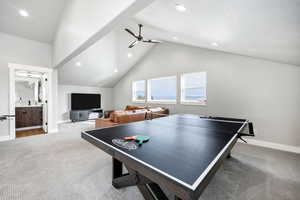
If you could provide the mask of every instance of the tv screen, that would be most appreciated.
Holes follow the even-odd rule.
[[[71,109],[74,110],[82,110],[97,109],[101,108],[101,94],[86,94],[72,93],[71,96]]]

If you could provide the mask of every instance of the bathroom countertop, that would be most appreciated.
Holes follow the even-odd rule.
[[[16,108],[21,107],[19,108],[26,107],[42,107],[44,105],[17,105]]]

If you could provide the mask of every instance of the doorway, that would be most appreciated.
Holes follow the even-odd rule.
[[[42,134],[46,134],[48,130],[47,129],[47,117],[42,114],[47,111],[47,94],[45,89],[47,82],[47,76],[43,73],[24,70],[16,70],[15,73],[15,118],[16,138]]]
[[[51,77],[52,69],[24,65],[14,64],[9,64],[10,80],[10,101],[10,116],[13,116],[12,120],[10,120],[9,129],[10,135],[10,139],[13,139],[23,137],[48,133],[48,129],[50,116],[50,110],[49,105],[51,98]]]

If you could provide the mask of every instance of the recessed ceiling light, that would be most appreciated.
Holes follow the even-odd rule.
[[[19,9],[19,14],[23,17],[28,17],[29,15],[29,14],[26,10],[22,9],[20,11]]]
[[[80,62],[76,62],[76,66],[80,67],[81,65],[81,63]]]
[[[171,37],[174,39],[172,40],[178,40],[178,37],[176,36]]]
[[[118,71],[117,67],[114,71],[116,74]]]
[[[132,53],[128,53],[127,56],[129,58],[131,58],[133,56]]]
[[[186,11],[186,7],[182,4],[177,4],[175,5],[176,9],[177,10],[181,12],[185,12]]]
[[[212,46],[218,47],[220,45],[216,42],[211,43]]]

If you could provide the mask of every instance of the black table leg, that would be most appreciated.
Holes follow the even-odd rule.
[[[133,186],[137,186],[139,190],[145,199],[146,200],[168,200],[168,198],[158,184],[157,184],[153,182],[147,178],[141,175],[137,172],[130,168],[126,166],[127,169],[129,173],[125,174],[123,174],[123,163],[118,160],[114,158],[113,159],[113,166],[112,173],[113,171],[112,177],[113,175],[112,185],[116,188],[118,189],[124,187]]]
[[[119,189],[119,188],[131,186],[136,185],[136,183],[135,176],[131,175],[127,173],[128,174],[123,174],[123,166],[122,162],[118,161],[117,159],[113,158],[112,161],[112,184],[115,188]]]
[[[151,184],[147,184],[137,185],[137,186],[139,190],[143,196],[145,200],[168,200],[168,198],[159,186],[155,183],[149,183]]]
[[[231,152],[229,152],[228,156],[227,154],[227,159],[230,159],[231,157]]]
[[[156,199],[155,198],[151,192],[148,188],[147,185],[137,185],[137,186],[139,190],[143,196],[145,200],[158,200]]]
[[[123,176],[123,166],[122,162],[121,162],[118,160],[114,158],[112,158],[112,177],[113,179]]]

